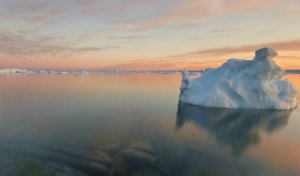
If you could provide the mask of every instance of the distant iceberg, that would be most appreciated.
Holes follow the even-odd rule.
[[[75,76],[84,76],[89,74],[89,72],[82,70],[84,71],[82,71],[75,73]]]
[[[183,71],[182,76],[182,80],[180,88],[180,95],[179,99],[181,102],[208,107],[231,108],[254,109],[291,109],[297,107],[297,98],[296,100],[297,90],[293,85],[293,84],[286,79],[281,80],[284,75],[284,71],[271,59],[277,55],[276,51],[270,48],[263,48],[255,51],[255,56],[253,60],[231,59],[224,63],[220,68],[204,71],[200,77],[194,79],[190,79],[187,70]]]
[[[26,69],[12,68],[3,68],[5,69],[0,69],[0,74],[18,74],[22,73],[23,74],[27,73],[27,70]]]

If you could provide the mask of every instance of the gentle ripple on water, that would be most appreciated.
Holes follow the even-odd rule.
[[[76,77],[69,75],[56,75],[49,77],[42,75],[24,75],[4,76],[0,77],[1,84],[0,89],[0,176],[37,175],[41,176],[52,175],[74,175],[78,176],[99,175],[163,176],[224,175],[273,175],[286,175],[295,176],[299,174],[300,147],[297,134],[299,126],[299,107],[292,111],[266,111],[218,109],[201,107],[178,103],[180,74],[165,75],[149,74],[132,75],[90,75],[83,77]],[[299,89],[298,75],[287,75]]]

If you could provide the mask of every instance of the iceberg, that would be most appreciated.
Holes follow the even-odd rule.
[[[270,48],[261,48],[255,52],[255,56],[253,60],[235,59],[230,59],[218,68],[204,71],[200,77],[192,79],[190,79],[187,71],[185,69],[182,73],[182,80],[180,88],[180,92],[179,101],[190,104],[208,107],[227,108],[252,109],[281,109],[286,110],[295,108],[297,105],[297,98],[296,100],[297,90],[287,79],[282,79],[284,75],[284,71],[274,62],[273,58],[277,55],[276,51]]]
[[[5,69],[0,69],[0,74],[23,74],[27,73],[27,70],[26,69],[12,68],[3,68]]]
[[[85,76],[89,74],[88,72],[83,70],[84,71],[82,71],[75,73],[75,76]]]

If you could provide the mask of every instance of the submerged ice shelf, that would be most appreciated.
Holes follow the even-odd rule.
[[[221,67],[203,72],[201,76],[194,79],[190,79],[186,70],[182,74],[182,80],[180,88],[180,96],[179,98],[181,102],[209,107],[232,108],[255,109],[291,109],[297,107],[297,98],[296,100],[297,90],[293,85],[293,84],[286,79],[281,79],[284,75],[284,71],[271,59],[277,55],[276,51],[270,48],[263,48],[255,51],[255,56],[253,60],[231,59],[224,63]]]

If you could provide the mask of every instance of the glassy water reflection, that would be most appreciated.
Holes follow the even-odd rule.
[[[292,110],[281,111],[271,110],[238,110],[234,109],[212,108],[191,105],[179,102],[178,107],[176,125],[177,130],[183,127],[185,123],[191,121],[197,126],[206,130],[216,138],[218,142],[224,143],[231,146],[231,153],[234,155],[240,155],[248,147],[252,145],[257,145],[262,140],[259,136],[261,131],[265,131],[270,134],[280,128],[284,127],[287,123]]]
[[[93,176],[99,175],[160,176],[237,175],[255,175],[262,176],[269,175],[276,176],[287,175],[294,176],[299,175],[300,148],[299,141],[299,121],[300,108],[293,111],[237,111],[233,110],[205,108],[178,103],[179,87],[181,76],[177,74],[169,75],[142,74],[140,75],[89,75],[85,77],[75,77],[71,75],[54,75],[50,77],[43,75],[28,75],[0,76],[0,176],[37,176],[58,175]],[[293,75],[288,78],[299,80],[297,76]]]

